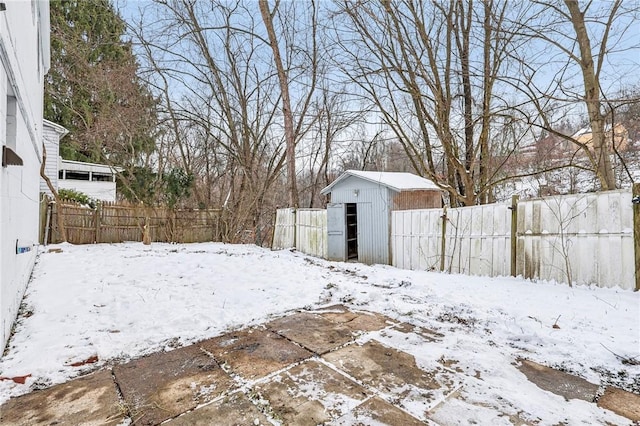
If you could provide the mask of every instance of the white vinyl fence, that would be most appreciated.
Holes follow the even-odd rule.
[[[323,209],[299,209],[296,213],[296,249],[306,254],[322,258],[326,258],[328,249],[327,242],[327,211]]]
[[[442,270],[454,273],[493,276],[520,275],[525,278],[551,280],[575,284],[593,284],[603,287],[619,286],[625,289],[635,289],[633,211],[630,190],[619,190],[599,193],[569,195],[522,201],[517,203],[517,228],[512,230],[512,214],[509,204],[496,204],[463,208],[398,211],[392,212],[392,264],[400,268],[419,270]],[[516,246],[515,271],[511,269],[512,246]]]
[[[489,205],[450,209],[439,209],[396,211],[392,212],[392,264],[398,268],[420,270],[442,270],[453,273],[496,276],[510,275],[510,251],[511,213],[506,204]],[[443,254],[443,225],[444,227],[444,258]]]
[[[605,192],[549,197],[516,202],[515,212],[511,204],[497,204],[451,209],[438,209],[393,211],[391,235],[392,265],[403,269],[434,270],[473,275],[494,276],[519,275],[529,279],[540,279],[575,284],[592,284],[602,287],[619,287],[632,290],[637,286],[634,253],[634,233],[632,195],[628,189]],[[307,209],[282,209],[277,211],[273,248],[295,248],[305,254],[327,258],[327,210]]]
[[[277,210],[274,237],[272,247],[274,249],[294,248],[303,253],[322,258],[327,258],[327,212],[323,209],[299,209],[287,208]]]
[[[635,273],[632,196],[630,191],[621,190],[598,193],[580,194],[531,200],[518,203],[517,274],[534,279],[549,279],[567,283],[596,284],[602,287],[612,287],[617,285],[626,289],[633,289],[635,285]]]
[[[276,217],[274,229],[274,235],[272,245],[272,250],[292,248],[295,247],[295,230],[296,216],[295,209],[291,208],[285,208],[276,210]]]

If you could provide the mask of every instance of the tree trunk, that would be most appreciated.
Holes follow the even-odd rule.
[[[601,111],[601,106],[599,77],[595,70],[591,49],[591,44],[585,23],[584,15],[580,10],[578,0],[564,0],[571,16],[571,22],[576,33],[576,40],[580,49],[580,58],[579,63],[581,67],[585,92],[584,100],[586,104],[592,133],[592,141],[597,163],[596,174],[600,181],[602,191],[616,189],[615,177],[610,158],[611,149],[605,134],[605,119]]]
[[[294,133],[293,116],[291,105],[288,82],[288,77],[283,65],[273,24],[272,15],[270,11],[266,0],[259,0],[259,7],[268,35],[270,44],[274,57],[274,62],[276,67],[281,90],[286,148],[287,174],[289,203],[290,207],[297,208],[299,203],[298,196],[296,178],[295,149],[296,142]]]
[[[43,142],[43,150],[42,161],[40,169],[40,175],[45,181],[49,189],[54,197],[57,208],[57,223],[60,236],[62,242],[67,242],[67,237],[62,210],[61,200],[49,177],[45,174],[46,162],[47,157],[45,144]]]

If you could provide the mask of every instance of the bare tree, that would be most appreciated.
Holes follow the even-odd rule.
[[[296,180],[296,175],[295,152],[296,142],[294,133],[293,116],[289,91],[289,84],[287,72],[284,67],[278,44],[278,38],[276,35],[273,24],[273,15],[266,0],[259,0],[259,5],[262,18],[267,31],[270,46],[273,52],[273,59],[277,70],[282,102],[282,108],[284,123],[284,132],[286,147],[287,169],[289,204],[292,207],[298,207],[298,196]],[[278,0],[273,10],[275,11],[279,4]]]
[[[268,195],[278,181],[285,161],[277,124],[277,76],[273,64],[263,60],[268,45],[260,35],[253,11],[241,2],[215,2],[210,4],[189,0],[154,2],[152,15],[164,17],[153,25],[142,23],[137,26],[137,37],[146,54],[143,64],[148,71],[147,78],[161,95],[161,114],[166,142],[164,162],[179,164],[196,176],[196,195],[199,203],[223,206],[224,239],[230,241],[247,241],[260,242],[270,218],[269,212],[279,201]]]
[[[638,5],[626,5],[620,0],[608,2],[579,2],[575,0],[557,1],[534,1],[528,13],[529,19],[523,23],[521,35],[529,40],[528,46],[512,53],[521,64],[519,73],[503,79],[526,96],[518,109],[529,124],[547,134],[569,142],[574,148],[565,158],[571,166],[590,169],[598,179],[600,189],[616,189],[616,178],[611,158],[614,151],[612,132],[607,131],[608,125],[613,129],[615,123],[607,123],[608,110],[619,101],[614,96],[623,77],[631,69],[619,61],[623,56],[631,58],[639,53],[639,46],[630,45],[626,36],[637,22]],[[590,138],[579,137],[562,129],[562,123],[575,114],[587,116],[586,131]]]
[[[296,177],[296,146],[309,129],[309,118],[314,118],[309,113],[318,82],[319,63],[318,48],[318,9],[315,0],[305,3],[302,7],[294,2],[281,3],[280,0],[276,0],[271,10],[267,0],[259,0],[259,6],[278,77],[281,97],[284,126],[284,135],[286,147],[288,193],[289,205],[296,208],[299,204]],[[296,91],[299,95],[298,104],[294,109],[291,98],[291,84],[296,84]],[[276,34],[274,22],[279,23],[280,33]],[[281,54],[281,44],[285,54]]]
[[[609,143],[605,138],[605,119],[602,110],[600,81],[598,77],[602,69],[602,62],[606,48],[610,25],[620,6],[621,0],[613,1],[610,13],[607,19],[607,28],[600,43],[601,54],[599,55],[600,60],[596,65],[594,62],[590,37],[587,30],[584,13],[580,10],[580,6],[577,0],[563,0],[570,14],[570,21],[576,33],[576,40],[579,47],[580,57],[571,56],[573,60],[579,60],[584,86],[584,99],[588,113],[597,164],[596,171],[603,189],[616,189],[615,178],[609,155],[610,151]]]
[[[498,85],[499,77],[507,71],[509,51],[514,48],[514,28],[505,29],[518,23],[507,23],[506,16],[519,15],[522,7],[497,1],[446,1],[424,2],[410,0],[386,1],[379,3],[357,3],[346,1],[340,3],[340,14],[336,24],[337,39],[344,50],[340,62],[344,71],[361,90],[363,97],[370,99],[403,147],[416,172],[431,179],[448,193],[452,204],[472,205],[489,201],[493,185],[495,148],[492,144],[493,134],[502,126],[502,119],[510,114],[510,100],[502,93]],[[519,135],[512,142],[510,153],[523,136]]]
[[[331,172],[335,161],[341,151],[352,151],[354,142],[353,130],[358,128],[367,114],[366,108],[361,108],[347,92],[347,88],[343,86],[342,88],[330,87],[329,80],[324,80],[320,85],[319,89],[310,109],[310,113],[314,118],[307,137],[300,141],[298,157],[305,168],[304,173],[300,180],[300,190],[301,198],[307,207],[324,206],[324,197],[319,196],[321,189],[328,185],[334,176]]]

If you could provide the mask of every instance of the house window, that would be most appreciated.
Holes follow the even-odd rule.
[[[17,102],[16,97],[12,95],[8,95],[7,98],[6,128],[6,146],[16,152],[17,128]]]
[[[66,180],[81,180],[88,181],[90,180],[90,176],[89,172],[79,171],[75,171],[67,170],[66,173]]]
[[[92,174],[92,181],[98,181],[109,182],[113,181],[112,174],[108,173],[104,173],[94,172]]]

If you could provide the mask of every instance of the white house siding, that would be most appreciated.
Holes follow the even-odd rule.
[[[103,201],[114,202],[116,199],[116,183],[112,182],[102,181],[102,182],[78,180],[68,180],[60,179],[58,182],[59,189],[67,189],[79,191],[94,199]]]
[[[66,160],[60,158],[58,168],[63,174],[62,178],[58,178],[58,185],[59,189],[66,189],[75,190],[83,193],[94,199],[103,201],[114,202],[116,199],[116,193],[115,170],[109,166],[100,164]],[[70,178],[72,173],[80,174],[87,180]],[[99,180],[95,178],[100,175],[103,179],[107,176],[109,180]]]
[[[0,11],[0,141],[11,148],[23,159],[23,166],[9,166],[0,168],[0,343],[5,346],[35,261],[38,238],[39,191],[39,171],[41,160],[41,146],[43,133],[43,78],[49,66],[49,6],[47,1],[5,1],[6,11]],[[15,117],[7,119],[7,101],[10,95],[15,97]],[[16,247],[22,248],[22,253],[18,254]]]
[[[59,141],[68,131],[63,127],[54,123],[44,120],[43,135],[43,140],[46,150],[46,155],[45,174],[51,181],[53,186],[57,191],[58,187]],[[40,191],[49,195],[52,195],[44,179],[41,179],[40,184]]]

